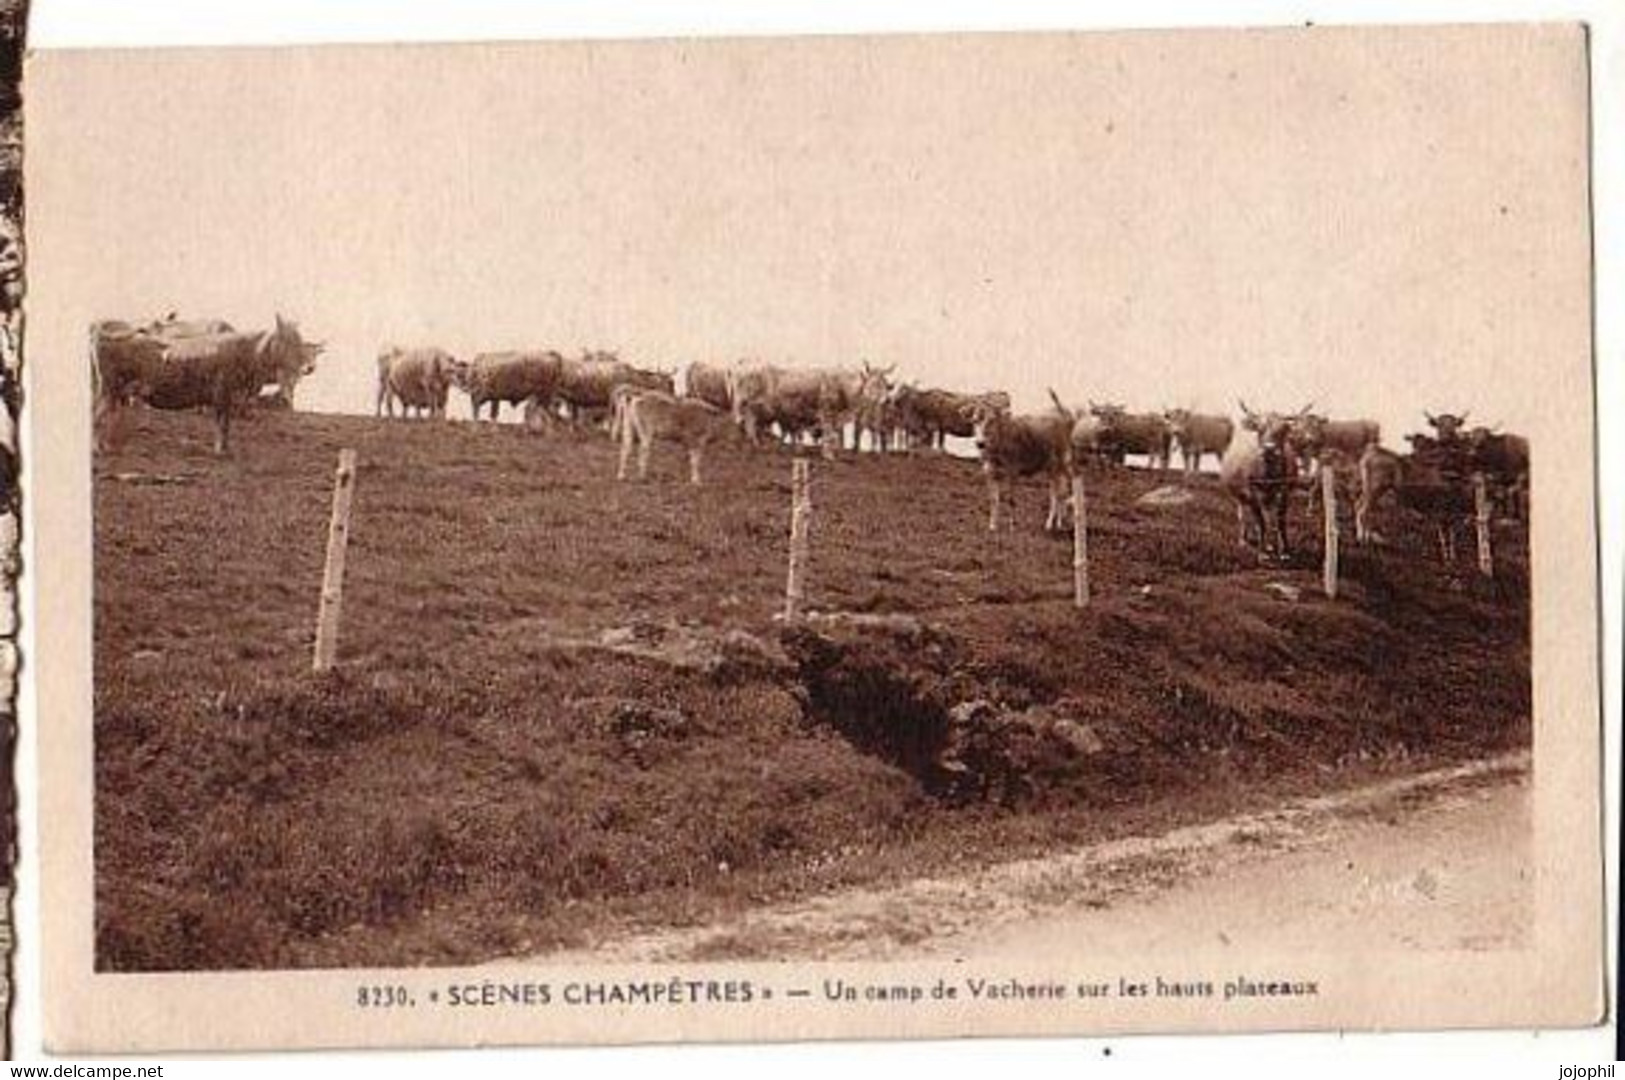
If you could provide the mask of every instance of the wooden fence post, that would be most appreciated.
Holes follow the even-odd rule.
[[[1487,577],[1493,577],[1494,573],[1491,534],[1491,508],[1486,479],[1483,473],[1474,473],[1475,514],[1478,566],[1480,573]]]
[[[1084,481],[1081,474],[1073,474],[1072,483],[1073,523],[1074,527],[1073,564],[1074,606],[1080,609],[1087,607],[1090,600],[1090,588],[1088,570],[1087,537],[1087,513]]]
[[[785,597],[784,622],[791,623],[801,615],[805,600],[805,575],[808,558],[810,520],[812,513],[809,462],[806,458],[797,457],[793,462],[792,483],[792,505],[789,558]]]
[[[1321,467],[1322,496],[1324,520],[1324,543],[1323,588],[1326,597],[1335,599],[1337,595],[1339,571],[1339,552],[1340,530],[1338,515],[1335,470],[1323,463]]]
[[[345,560],[356,465],[356,455],[354,449],[341,449],[336,473],[332,511],[317,623],[313,669],[319,674],[333,667],[336,655]]]

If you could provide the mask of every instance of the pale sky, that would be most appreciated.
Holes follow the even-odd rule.
[[[1526,431],[1552,419],[1552,381],[1590,377],[1584,40],[1572,27],[1298,30],[323,49],[54,54],[35,59],[28,88],[32,347],[84,364],[84,325],[96,317],[217,316],[257,328],[281,310],[329,348],[298,396],[301,408],[370,413],[379,344],[439,344],[459,354],[509,347],[610,348],[648,367],[749,357],[798,364],[883,363],[930,386],[1009,389],[1019,410],[1047,407],[1046,385],[1065,397],[1235,412],[1235,403],[1377,417],[1391,446],[1431,407]]]

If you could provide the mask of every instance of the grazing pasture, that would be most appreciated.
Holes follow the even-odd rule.
[[[866,455],[814,461],[808,606],[842,615],[781,627],[791,468],[787,449],[714,450],[696,488],[680,449],[656,445],[648,481],[616,483],[617,447],[600,435],[566,429],[268,413],[244,422],[234,458],[211,454],[205,415],[131,410],[123,442],[95,459],[95,821],[97,966],[105,971],[459,963],[589,945],[608,929],[701,924],[749,906],[857,884],[883,884],[1180,824],[1531,742],[1527,581],[1523,526],[1498,525],[1496,579],[1441,566],[1425,527],[1390,509],[1385,550],[1345,547],[1339,599],[1320,595],[1316,521],[1296,497],[1290,514],[1299,564],[1265,567],[1237,542],[1234,506],[1210,476],[1185,478],[1193,498],[1137,500],[1178,475],[1120,468],[1089,473],[1091,607],[1072,607],[1071,537],[1043,533],[1044,478],[1010,484],[1015,503],[999,533],[986,530],[986,486],[978,464],[944,455]],[[318,678],[309,669],[334,464],[341,446],[359,454],[337,671]]]

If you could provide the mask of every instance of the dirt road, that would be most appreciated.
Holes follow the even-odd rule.
[[[1533,890],[1527,755],[1514,755],[1471,766],[1442,770],[1155,837],[1126,839],[1053,858],[1012,863],[957,880],[920,881],[885,891],[853,891],[754,913],[724,926],[632,936],[560,959],[646,961],[692,959],[865,959],[1142,953],[1217,946],[1311,948],[1331,940],[1358,940],[1367,948],[1517,948],[1528,939]]]

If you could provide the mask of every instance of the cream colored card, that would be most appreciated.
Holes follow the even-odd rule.
[[[46,1045],[64,1051],[1592,1024],[1603,1009],[1587,39],[1576,25],[37,53],[26,68],[28,510],[33,548]],[[646,479],[616,479],[622,448],[581,418],[473,424],[465,390],[450,389],[450,419],[377,416],[384,346],[479,353],[607,350],[691,388],[695,362],[742,371],[884,373],[890,388],[1007,395],[1021,416],[1118,401],[1139,412],[1311,411],[1372,422],[1393,455],[1440,414],[1466,415],[1487,497],[1477,518],[1461,477],[1374,502],[1364,543],[1351,505],[1381,467],[1340,460],[1337,595],[1326,596],[1322,508],[1293,491],[1286,565],[1238,543],[1236,509],[1216,477],[1144,461],[1079,465],[1087,524],[1047,535],[1042,478],[1012,481],[996,532],[974,444],[818,452],[719,436],[693,485],[679,450],[657,442]],[[286,318],[321,349],[290,410],[246,408],[218,456],[209,408],[122,407],[94,450],[93,322],[150,323],[172,312],[257,333]],[[335,673],[310,672],[339,450],[355,455]],[[794,454],[812,460],[803,608],[784,625]],[[1525,487],[1483,455],[1515,432],[1533,449]],[[150,371],[118,392],[166,405]],[[812,397],[832,409],[842,382],[829,376]]]

